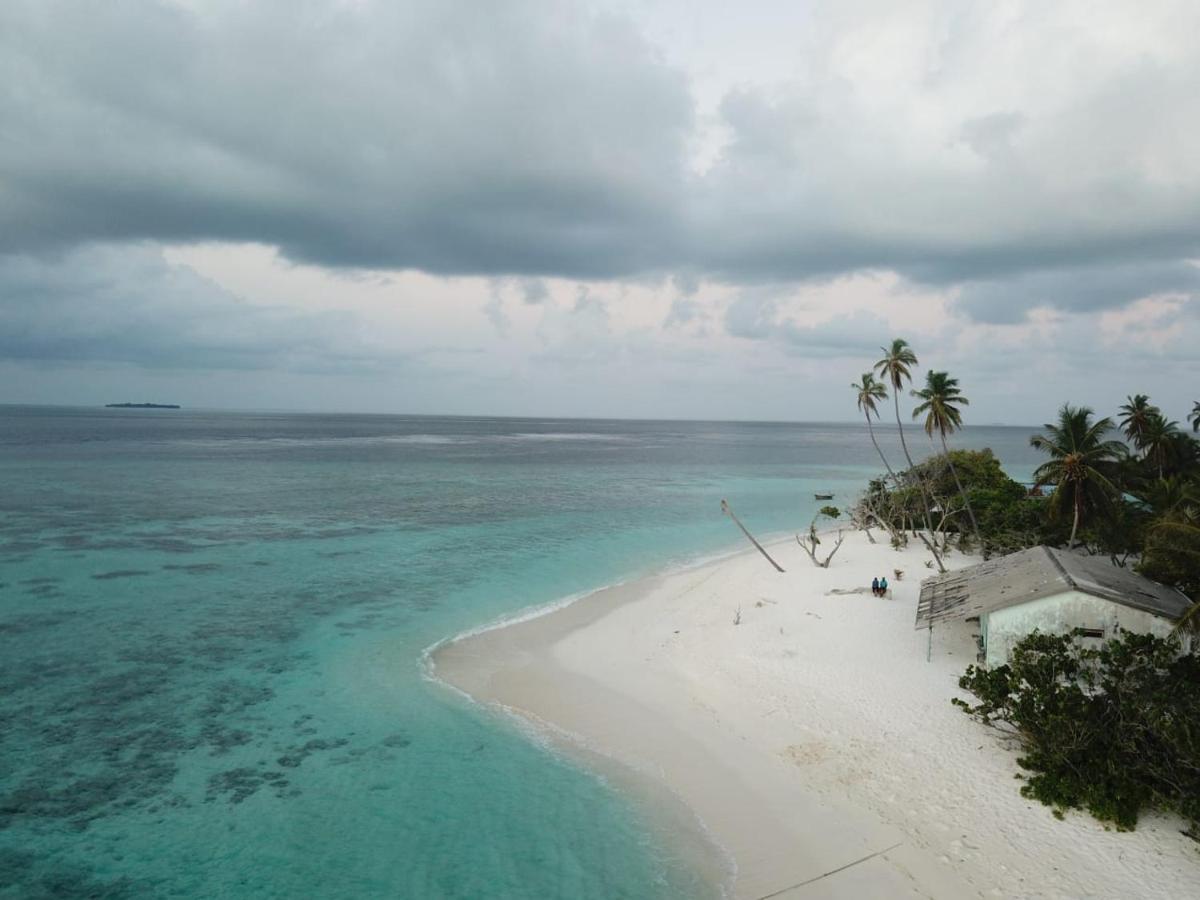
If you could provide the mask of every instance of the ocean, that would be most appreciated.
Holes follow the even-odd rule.
[[[743,537],[719,509],[723,498],[759,538],[803,530],[821,504],[845,505],[881,467],[863,425],[475,418],[27,407],[0,407],[0,897],[697,898],[714,894],[637,805],[599,777],[548,749],[505,718],[478,707],[426,676],[425,653],[436,642],[536,606],[745,546]],[[1012,476],[1025,480],[1037,462],[1026,428],[977,427],[954,436],[953,447],[992,447]],[[894,467],[903,464],[894,428],[876,427]],[[931,448],[917,427],[905,431],[914,454]]]

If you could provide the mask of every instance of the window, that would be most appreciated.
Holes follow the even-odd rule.
[[[1079,628],[1075,630],[1076,634],[1082,637],[1093,638],[1098,638],[1102,639],[1104,636],[1104,628]]]

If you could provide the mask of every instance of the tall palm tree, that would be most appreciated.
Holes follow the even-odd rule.
[[[1158,481],[1144,499],[1157,515],[1147,531],[1140,569],[1146,574],[1177,586],[1192,599],[1193,603],[1177,623],[1176,628],[1200,631],[1200,586],[1197,582],[1197,575],[1200,571],[1200,482],[1188,482],[1177,476]]]
[[[898,404],[898,399],[905,382],[912,382],[911,368],[918,366],[918,359],[906,340],[897,338],[892,341],[891,347],[881,347],[884,355],[872,368],[891,384],[896,416],[902,448],[910,470],[914,465],[905,440]]]
[[[1141,448],[1144,452],[1145,460],[1156,467],[1159,479],[1163,479],[1165,466],[1172,461],[1175,447],[1175,438],[1178,434],[1178,423],[1167,419],[1156,408],[1149,417],[1141,437]]]
[[[1192,425],[1193,432],[1200,431],[1200,401],[1194,401],[1192,411],[1188,414],[1188,419]]]
[[[944,572],[945,568],[940,555],[936,548],[936,536],[933,530],[929,509],[930,505],[929,494],[921,473],[916,469],[907,447],[900,415],[898,398],[906,382],[911,383],[912,378],[911,369],[918,365],[918,359],[906,340],[896,338],[889,347],[881,347],[884,355],[872,368],[891,384],[897,423],[903,452],[910,471],[916,479],[922,498],[922,509],[925,528],[928,535],[927,545],[934,555],[939,572]]]
[[[945,458],[969,517],[978,549],[982,547],[982,541],[975,516],[966,493],[958,476],[947,446],[946,435],[962,427],[960,406],[969,405],[969,401],[961,392],[958,386],[958,379],[950,377],[948,373],[930,370],[926,376],[926,386],[920,390],[913,390],[912,395],[922,401],[913,411],[913,419],[925,415],[924,430],[932,438],[935,429],[939,435]]]
[[[1125,436],[1136,449],[1140,450],[1144,449],[1144,442],[1150,421],[1154,414],[1159,412],[1157,407],[1150,403],[1147,395],[1138,394],[1127,397],[1127,402],[1120,407],[1119,411],[1122,415],[1119,423]]]
[[[1031,436],[1030,445],[1047,453],[1051,457],[1034,471],[1036,486],[1055,485],[1053,499],[1056,511],[1061,512],[1069,506],[1073,513],[1073,523],[1067,549],[1073,548],[1081,519],[1088,508],[1106,504],[1118,492],[1107,476],[1125,449],[1119,441],[1105,440],[1104,436],[1114,427],[1108,417],[1092,422],[1093,411],[1086,407],[1072,407],[1067,403],[1060,409],[1058,422],[1044,424],[1047,433]]]
[[[1200,442],[1181,430],[1174,430],[1166,437],[1171,447],[1166,457],[1177,474],[1191,473],[1195,476],[1200,476]]]
[[[851,388],[857,392],[857,406],[863,413],[866,419],[871,440],[889,475],[893,480],[898,482],[897,476],[892,469],[881,449],[874,434],[871,422],[872,416],[879,417],[877,402],[887,398],[887,390],[884,384],[876,379],[870,371],[862,374],[860,383],[851,383]]]

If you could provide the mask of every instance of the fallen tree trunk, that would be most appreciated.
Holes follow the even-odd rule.
[[[724,498],[721,502],[721,508],[722,512],[730,517],[746,537],[772,565],[778,572],[783,573],[786,572],[767,552],[750,533],[735,515]]]

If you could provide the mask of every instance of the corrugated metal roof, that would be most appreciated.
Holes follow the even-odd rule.
[[[927,579],[923,582],[917,609],[916,628],[922,628],[940,620],[969,618],[1000,609],[1074,590],[1171,619],[1178,619],[1191,603],[1181,592],[1152,581],[1126,568],[1118,567],[1105,557],[1086,556],[1044,546],[1040,546],[994,559],[963,569]]]

